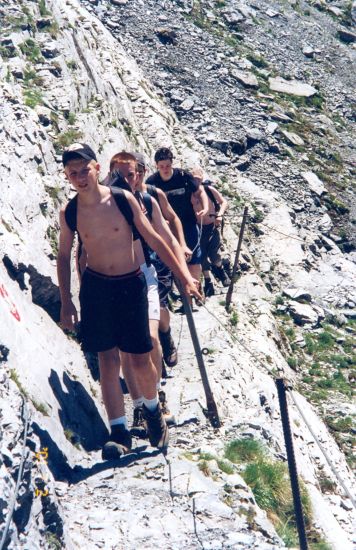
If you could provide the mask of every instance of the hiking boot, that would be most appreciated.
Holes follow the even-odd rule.
[[[134,408],[133,415],[133,421],[131,430],[131,434],[137,437],[144,438],[148,437],[147,436],[144,419],[143,416],[142,406],[139,406]]]
[[[205,279],[204,289],[204,293],[205,297],[209,297],[214,295],[215,293],[214,287],[212,281],[209,279]]]
[[[164,449],[168,446],[169,438],[168,428],[165,420],[162,413],[161,408],[159,403],[155,410],[151,411],[143,404],[143,416],[145,420],[146,424],[146,428],[151,446],[156,447],[160,449]]]
[[[111,433],[108,442],[104,446],[102,450],[102,459],[105,460],[115,459],[119,458],[123,455],[130,452],[132,445],[132,441],[130,432],[122,424],[111,426]]]
[[[230,261],[229,258],[224,258],[222,261],[222,266],[225,272],[231,280],[232,276],[232,266]],[[240,263],[241,265],[241,262]]]
[[[167,379],[168,377],[168,375],[165,363],[163,357],[162,358],[162,364],[161,379]]]
[[[167,426],[176,425],[176,421],[174,416],[170,411],[167,404],[166,395],[164,391],[163,390],[159,390],[158,392],[159,400],[161,406],[161,410],[164,418],[166,422]]]
[[[171,335],[171,331],[170,329],[166,332],[159,331],[159,337],[162,348],[162,352],[163,356],[165,362],[168,367],[174,367],[178,361],[178,357],[177,350]]]
[[[221,266],[212,266],[212,271],[216,279],[220,281],[223,285],[225,287],[229,286],[231,281],[230,280],[230,279],[224,270],[225,269]]]

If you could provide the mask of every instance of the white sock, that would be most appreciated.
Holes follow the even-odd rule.
[[[128,427],[128,423],[127,418],[125,415],[114,419],[112,419],[109,421],[111,427],[117,425],[124,425],[124,426],[127,431]]]
[[[143,397],[143,396],[140,397],[136,399],[133,399],[133,404],[134,408],[141,407],[142,407],[144,398]]]
[[[158,397],[156,394],[156,397],[152,399],[145,399],[147,398],[143,397],[143,403],[146,407],[146,408],[152,412],[157,408],[158,404]]]

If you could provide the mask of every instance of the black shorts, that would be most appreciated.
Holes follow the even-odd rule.
[[[156,253],[151,255],[151,261],[157,272],[158,286],[160,305],[161,308],[168,308],[168,296],[172,288],[173,276],[171,271],[159,258]]]
[[[152,345],[149,328],[148,310],[147,287],[144,274],[139,270],[124,275],[114,276],[108,276],[86,268],[82,278],[80,293],[81,319],[81,335],[82,347],[84,351],[97,352],[105,351],[117,347],[124,352],[140,354],[152,351]]]
[[[211,265],[218,265],[221,261],[221,256],[219,251],[221,246],[221,238],[220,229],[213,224],[203,225],[202,228],[201,243],[202,258],[201,262],[203,271],[210,270]]]

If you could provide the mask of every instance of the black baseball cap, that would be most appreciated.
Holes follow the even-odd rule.
[[[62,161],[64,166],[71,160],[79,157],[88,160],[97,160],[96,155],[93,150],[88,144],[80,143],[74,143],[67,147],[64,151],[62,155]]]
[[[136,159],[138,165],[143,166],[145,169],[146,167],[146,161],[144,155],[140,153],[136,153],[135,151],[134,155]]]

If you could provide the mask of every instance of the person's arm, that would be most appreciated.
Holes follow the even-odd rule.
[[[60,323],[63,329],[74,331],[74,323],[78,322],[77,312],[72,300],[70,289],[71,289],[71,251],[75,234],[69,229],[65,220],[64,209],[60,210],[60,226],[59,249],[57,257],[57,272],[61,301]]]
[[[125,191],[125,195],[131,207],[133,214],[133,221],[137,229],[143,238],[147,243],[158,255],[162,261],[164,263],[171,269],[174,274],[181,282],[185,291],[188,295],[192,294],[201,300],[202,298],[189,272],[182,267],[171,250],[162,238],[153,228],[143,213],[137,201],[132,194]]]
[[[228,202],[218,190],[211,186],[209,186],[217,202],[220,206],[220,208],[215,219],[215,224],[216,226],[220,226],[222,221],[222,219],[228,207]]]
[[[201,219],[207,214],[209,206],[208,203],[208,198],[202,185],[200,185],[197,190],[193,193],[193,195],[196,200],[200,202],[202,209],[196,213],[197,219]]]
[[[152,225],[154,229],[162,238],[169,247],[173,252],[187,276],[187,274],[189,271],[186,265],[185,256],[183,252],[182,248],[164,218],[156,200],[152,197]]]
[[[184,253],[186,258],[190,257],[192,255],[192,251],[188,247],[185,240],[182,224],[179,218],[169,203],[167,198],[165,194],[162,190],[157,188],[157,194],[159,203],[164,219],[169,222],[169,226],[173,234],[178,241]]]

